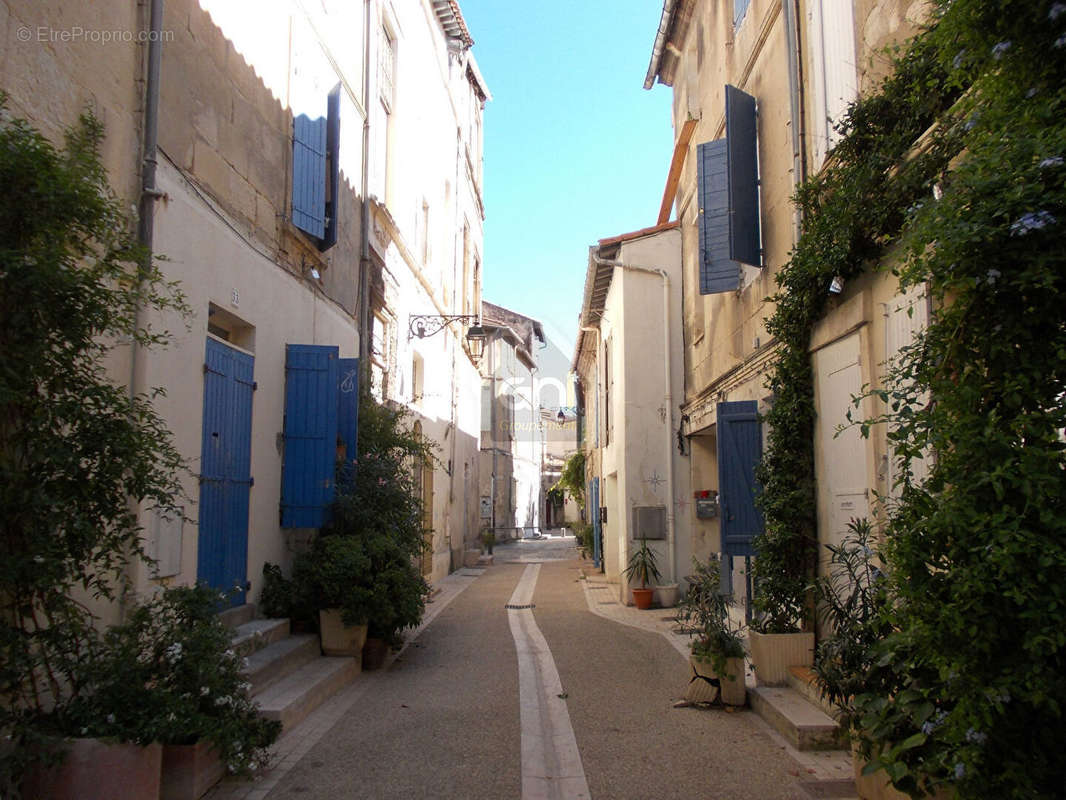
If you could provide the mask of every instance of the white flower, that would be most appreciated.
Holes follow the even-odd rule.
[[[955,778],[960,781],[965,775],[965,767],[963,763],[960,762],[955,764],[954,770]]]
[[[1026,99],[1030,99],[1037,94],[1038,90],[1034,87],[1027,90],[1026,95]]]
[[[998,60],[1012,47],[1012,42],[1008,40],[997,43],[992,49],[992,55],[994,59]]]
[[[1060,156],[1053,156],[1044,159],[1038,164],[1039,168],[1044,169],[1054,167],[1062,166],[1065,160]]]
[[[200,695],[203,696],[207,696],[210,692],[210,688],[207,686],[202,686],[200,690]]]
[[[988,270],[987,277],[988,283],[992,284],[996,282],[1002,273],[1000,271],[993,268]]]
[[[184,648],[180,642],[175,642],[166,648],[165,655],[166,659],[171,663],[175,663],[181,656]]]
[[[110,724],[115,724],[116,720],[116,718],[114,714],[108,714],[106,718],[106,721]]]
[[[1066,13],[1066,4],[1056,2],[1049,8],[1048,17],[1051,21],[1057,20],[1062,14]]]
[[[1053,46],[1058,49],[1066,47],[1066,34],[1062,34],[1054,43]]]
[[[39,564],[44,563],[45,560],[43,556],[39,555],[35,555],[33,558],[34,562]]]
[[[953,65],[954,69],[959,69],[962,65],[966,50],[962,48],[956,55],[953,60]]]
[[[977,731],[971,727],[966,734],[966,740],[972,743],[978,744],[982,744],[986,741],[988,737],[986,733]]]
[[[1011,234],[1014,236],[1020,236],[1025,235],[1032,231],[1039,230],[1051,224],[1055,224],[1056,218],[1044,209],[1036,212],[1028,212],[1011,224]]]

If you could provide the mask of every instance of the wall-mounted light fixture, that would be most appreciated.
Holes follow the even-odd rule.
[[[829,294],[838,295],[842,293],[844,286],[844,279],[838,275],[833,277],[828,288]]]
[[[475,324],[467,330],[466,337],[469,353],[475,364],[479,364],[484,352],[485,343],[488,335],[486,331],[482,326]]]

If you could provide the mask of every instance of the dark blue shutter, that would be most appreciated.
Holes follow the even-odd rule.
[[[342,468],[342,476],[350,478],[354,471],[354,465],[357,458],[359,394],[359,358],[343,358],[338,360],[338,416],[337,437],[345,446],[345,462]]]
[[[699,215],[698,222],[699,246],[699,290],[701,295],[735,290],[740,284],[740,266],[729,256],[729,217],[726,140],[718,140],[697,145],[697,172]]]
[[[334,495],[338,404],[337,398],[338,376],[338,348],[334,346],[298,345],[286,345],[286,371],[281,521],[282,528],[307,527],[321,527],[326,520],[326,513]]]
[[[323,118],[312,120],[304,114],[293,119],[293,152],[292,221],[294,225],[312,236],[321,239],[325,236],[327,136],[327,120]]]
[[[758,488],[755,478],[755,468],[761,457],[762,436],[756,401],[721,402],[717,406],[717,423],[716,427],[722,547],[723,552],[731,556],[753,556],[752,539],[763,530],[763,517],[754,503]]]
[[[732,260],[758,267],[762,266],[760,235],[756,103],[754,97],[728,84],[725,89],[726,135],[728,158],[729,230],[729,253]]]
[[[327,96],[326,142],[327,164],[326,176],[328,181],[325,191],[325,225],[322,240],[319,244],[319,251],[325,251],[337,243],[337,222],[339,214],[340,182],[339,159],[340,114],[340,93],[341,85],[339,82]]]

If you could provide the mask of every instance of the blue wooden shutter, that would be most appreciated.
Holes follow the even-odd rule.
[[[717,423],[716,427],[719,482],[719,500],[721,508],[722,551],[731,556],[753,556],[752,540],[763,528],[763,518],[754,501],[758,488],[755,478],[755,468],[761,457],[762,436],[756,401],[721,402],[717,406]]]
[[[756,103],[754,97],[728,84],[725,91],[727,159],[728,163],[729,223],[729,253],[732,260],[758,267],[762,266],[760,234]]]
[[[327,96],[326,147],[327,159],[325,199],[324,208],[325,217],[324,234],[318,247],[320,251],[325,251],[337,243],[337,222],[339,214],[340,182],[339,158],[340,114],[340,92],[341,86],[339,82]]]
[[[345,462],[342,468],[342,475],[349,479],[354,472],[354,467],[357,457],[359,393],[359,358],[345,358],[337,360],[339,365],[337,401],[338,405],[338,439],[345,445]]]
[[[701,295],[735,290],[740,284],[740,266],[729,256],[729,217],[726,140],[718,140],[697,145],[697,172],[699,215],[698,223],[699,245],[699,290]]]
[[[323,118],[312,120],[304,114],[293,119],[293,154],[292,221],[294,225],[312,236],[321,239],[325,236],[326,196],[327,120]]]
[[[338,348],[334,346],[298,345],[286,345],[286,371],[281,521],[282,528],[307,527],[320,527],[326,522],[326,514],[333,497],[338,421]]]

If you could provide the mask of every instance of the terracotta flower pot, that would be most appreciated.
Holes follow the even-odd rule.
[[[632,588],[632,593],[634,604],[638,609],[645,610],[651,608],[654,593],[654,589],[646,589]]]
[[[160,800],[197,800],[209,791],[224,775],[226,769],[214,747],[205,740],[191,745],[164,745],[163,749]]]
[[[52,800],[113,800],[117,798],[136,798],[140,800],[155,800],[159,799],[162,755],[162,745],[155,743],[144,746],[126,743],[113,743],[98,739],[80,738],[65,741],[62,745],[66,755],[59,764],[33,766],[23,780],[22,793],[24,797],[45,798]]]

